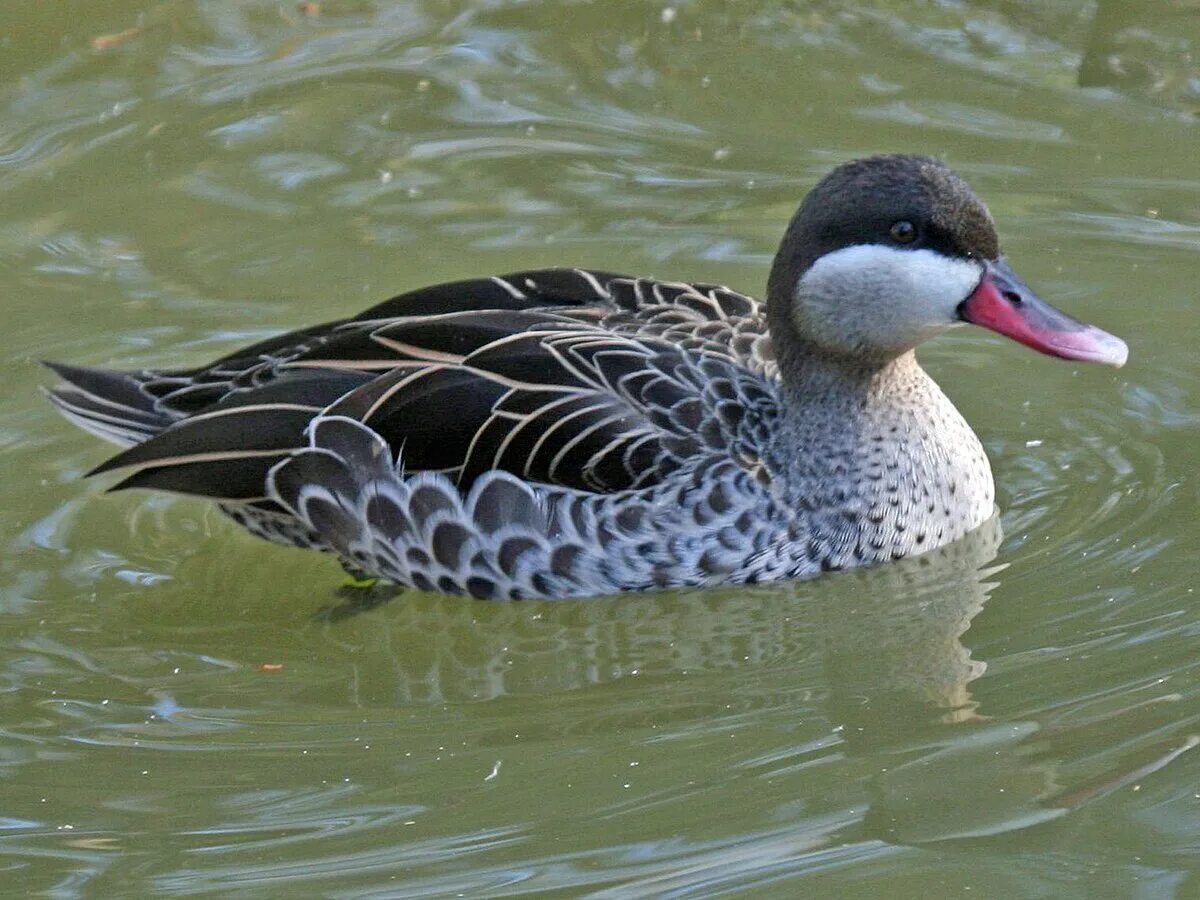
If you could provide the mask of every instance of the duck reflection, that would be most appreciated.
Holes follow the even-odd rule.
[[[865,589],[823,606],[821,655],[829,691],[824,711],[840,728],[847,754],[875,763],[875,772],[863,778],[870,802],[862,823],[837,836],[838,842],[875,839],[901,845],[998,833],[1056,818],[1066,811],[1050,802],[1058,791],[1053,761],[1042,760],[1030,741],[1040,730],[1037,722],[991,722],[971,694],[971,684],[987,670],[986,663],[973,657],[961,639],[984,606],[1004,566],[993,564],[1003,534],[997,517],[967,539],[903,565],[871,572]]]
[[[405,592],[387,611],[389,652],[395,666],[397,701],[406,704],[478,701],[507,696],[542,695],[635,678],[711,673],[725,669],[787,664],[790,674],[809,673],[818,664],[830,692],[824,702],[832,717],[878,732],[879,715],[890,716],[899,704],[937,710],[948,721],[969,721],[974,708],[968,687],[987,667],[973,658],[960,639],[986,601],[1002,529],[995,518],[966,538],[936,551],[885,566],[826,577],[813,582],[663,592],[574,601],[477,602]],[[358,595],[325,614],[335,621],[396,596],[395,589],[381,588],[346,592]],[[893,726],[903,728],[904,715]]]
[[[977,833],[1061,813],[1040,803],[1055,790],[1050,768],[1027,757],[1020,748],[1038,728],[1031,723],[991,724],[980,715],[969,686],[987,670],[961,640],[984,605],[1001,567],[992,565],[1002,536],[998,518],[966,538],[940,550],[891,565],[793,585],[662,594],[573,602],[491,604],[409,595],[387,612],[399,701],[405,705],[490,700],[506,696],[543,695],[636,679],[661,697],[663,703],[640,707],[643,716],[681,722],[668,679],[767,666],[805,684],[799,716],[819,715],[834,725],[839,752],[883,762],[884,771],[871,779],[872,808],[865,822],[887,840],[906,842]],[[564,725],[572,730],[604,726],[594,720]],[[637,726],[626,709],[621,724]]]
[[[845,772],[844,798],[826,796],[819,802],[857,808],[854,825],[831,830],[821,842],[876,840],[908,845],[996,834],[1048,821],[1165,763],[1187,747],[1068,792],[1058,782],[1061,757],[1053,729],[1032,721],[992,721],[972,695],[972,684],[988,669],[962,642],[1004,569],[994,563],[1002,532],[995,519],[967,538],[941,550],[886,566],[790,585],[642,595],[583,601],[493,603],[407,594],[385,611],[329,627],[339,630],[373,619],[369,635],[393,672],[386,680],[393,697],[359,697],[362,702],[419,706],[525,698],[539,710],[553,709],[536,727],[565,735],[645,734],[652,727],[676,736],[728,726],[731,717],[778,720],[781,709],[796,721],[828,723],[828,738],[810,751],[776,746],[766,755],[838,759]],[[763,806],[784,810],[792,799],[773,793],[763,793]],[[558,705],[555,695],[590,691],[598,694]],[[730,763],[751,771],[753,764],[739,759]]]

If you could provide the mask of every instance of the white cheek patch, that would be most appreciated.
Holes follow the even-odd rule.
[[[806,336],[822,344],[849,349],[860,347],[908,349],[957,322],[957,308],[978,285],[983,271],[977,262],[949,257],[931,250],[904,250],[872,244],[850,246],[822,256],[807,270],[795,288],[793,320]]]

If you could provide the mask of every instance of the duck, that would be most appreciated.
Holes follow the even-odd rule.
[[[660,280],[579,268],[553,268],[440,284],[403,293],[353,316],[269,338],[197,368],[115,370],[46,363],[60,378],[47,397],[69,421],[124,449],[88,474],[125,473],[110,490],[145,488],[207,498],[242,527],[269,541],[333,553],[351,575],[424,591],[492,599],[590,597],[650,589],[769,582],[896,560],[940,548],[979,528],[997,514],[992,470],[980,439],[915,357],[919,345],[965,322],[990,330],[1053,357],[1121,366],[1129,353],[1123,340],[1052,307],[1023,283],[1002,254],[993,217],[966,181],[937,158],[888,153],[833,167],[807,194],[787,226],[767,279],[765,303],[721,285]]]

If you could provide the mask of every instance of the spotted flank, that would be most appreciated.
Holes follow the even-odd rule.
[[[465,493],[447,476],[429,471],[405,476],[395,464],[387,442],[356,419],[322,415],[309,428],[309,446],[277,464],[268,475],[269,495],[353,568],[425,590],[487,598],[569,597],[686,583],[721,583],[751,555],[768,549],[774,535],[754,520],[753,507],[769,500],[751,476],[728,463],[715,463],[687,479],[674,479],[647,490],[610,495],[531,484],[504,470],[492,470],[476,478]],[[679,535],[703,528],[716,538],[664,541],[660,537],[667,528]],[[767,552],[760,562],[763,577],[779,560]]]

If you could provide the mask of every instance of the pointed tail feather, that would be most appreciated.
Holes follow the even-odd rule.
[[[51,403],[72,423],[106,441],[125,447],[140,443],[167,427],[174,419],[168,414],[155,407],[154,398],[142,391],[140,378],[134,373],[73,366],[44,361],[64,382],[44,392]]]

